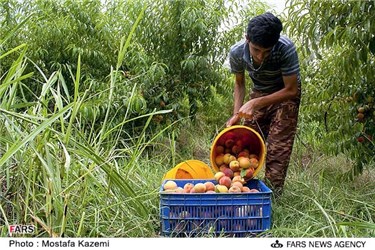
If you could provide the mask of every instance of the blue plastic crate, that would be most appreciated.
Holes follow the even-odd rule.
[[[246,184],[250,189],[255,188],[261,192],[255,193],[220,193],[208,194],[204,193],[184,194],[163,192],[162,187],[167,180],[164,180],[160,189],[160,204],[161,234],[165,236],[187,237],[191,237],[209,234],[237,237],[244,237],[260,233],[270,229],[271,223],[271,196],[272,192],[261,180],[253,179]],[[175,181],[179,187],[183,187],[186,183],[190,182],[194,184],[201,182],[211,181],[215,184],[218,183],[214,180],[184,179],[176,180]]]

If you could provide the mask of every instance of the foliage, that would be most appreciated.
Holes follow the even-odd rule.
[[[78,57],[77,70],[72,81],[74,85],[74,93],[60,91],[68,88],[60,70],[55,72],[44,82],[37,102],[23,104],[25,108],[22,112],[17,109],[18,104],[17,91],[23,91],[22,81],[29,78],[31,74],[26,74],[25,46],[16,48],[12,53],[21,52],[19,57],[1,80],[0,103],[0,120],[3,125],[0,129],[0,222],[0,235],[7,236],[9,224],[34,224],[38,230],[36,235],[42,237],[85,236],[97,237],[114,236],[134,236],[142,234],[146,231],[145,235],[153,235],[158,228],[154,226],[157,219],[156,186],[155,182],[143,182],[144,169],[139,166],[140,156],[168,127],[147,139],[145,135],[146,129],[154,115],[164,114],[168,111],[161,111],[144,115],[134,119],[147,118],[143,131],[138,137],[132,137],[132,141],[125,143],[126,148],[122,150],[112,146],[122,144],[122,128],[133,119],[124,116],[120,123],[108,122],[108,111],[99,131],[93,129],[94,124],[86,123],[79,111],[82,104],[92,97],[78,91],[81,77],[80,57]],[[111,71],[109,79],[114,82],[117,71]],[[149,176],[155,175],[159,178],[157,171],[149,170]],[[136,221],[128,219],[129,215],[138,217]],[[51,110],[47,103],[53,103]],[[116,84],[110,82],[111,87]],[[114,227],[116,221],[119,225]],[[110,92],[112,88],[105,90]]]
[[[375,91],[375,63],[374,36],[375,28],[372,24],[375,14],[374,1],[319,1],[299,0],[287,2],[288,8],[287,24],[288,30],[299,42],[300,52],[304,57],[303,70],[304,97],[301,109],[301,134],[312,130],[310,124],[319,125],[313,129],[317,131],[315,140],[320,142],[321,150],[337,154],[341,152],[345,153],[349,159],[356,161],[356,165],[349,174],[357,175],[363,171],[364,166],[374,166],[374,160],[375,111],[374,101]]]

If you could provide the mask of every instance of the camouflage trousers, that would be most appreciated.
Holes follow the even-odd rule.
[[[270,185],[276,196],[281,194],[282,192],[292,151],[294,140],[297,128],[298,114],[300,102],[301,91],[299,87],[299,93],[298,97],[292,100],[288,100],[281,103],[268,106],[256,111],[253,116],[253,120],[245,120],[244,125],[251,127],[256,131],[264,138],[267,148],[265,172],[266,183]],[[266,95],[268,94],[266,93],[254,91],[249,95],[251,99]]]

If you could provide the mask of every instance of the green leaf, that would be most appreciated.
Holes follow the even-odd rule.
[[[369,43],[369,49],[374,56],[375,54],[375,36],[373,37],[372,38]]]

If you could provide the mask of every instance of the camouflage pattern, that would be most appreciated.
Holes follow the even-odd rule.
[[[266,179],[266,183],[270,185],[276,196],[281,195],[287,173],[289,163],[297,127],[299,106],[300,102],[301,91],[299,87],[299,94],[297,98],[285,101],[279,104],[271,105],[263,108],[255,112],[252,120],[245,120],[244,125],[251,127],[262,136],[266,144],[267,149],[265,175]],[[254,91],[249,95],[251,99],[266,95],[268,94],[266,93]]]

